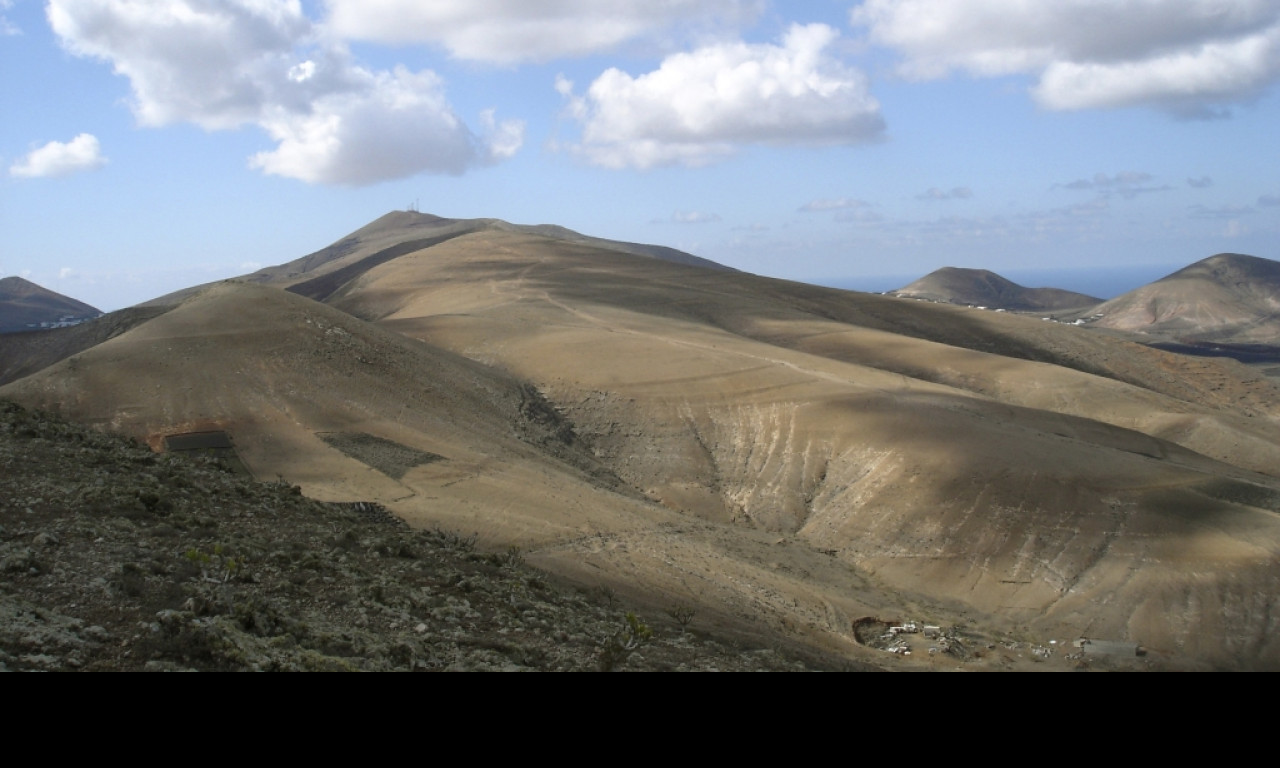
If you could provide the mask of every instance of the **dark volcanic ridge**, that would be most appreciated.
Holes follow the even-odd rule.
[[[1102,299],[1055,288],[1027,288],[988,270],[945,267],[890,294],[895,296],[969,306],[976,306],[1013,311],[1052,312],[1080,309],[1102,303]]]
[[[0,280],[0,334],[51,328],[68,327],[99,316],[103,313],[92,306],[42,287],[20,277],[7,277]]]

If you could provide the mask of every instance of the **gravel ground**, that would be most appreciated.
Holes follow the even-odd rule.
[[[348,671],[794,671],[837,666],[820,659],[796,657],[777,649],[743,649],[730,642],[686,630],[690,615],[637,616],[605,589],[569,589],[526,565],[519,551],[481,552],[468,537],[450,531],[413,531],[376,504],[326,504],[303,497],[293,485],[259,483],[235,474],[216,460],[156,454],[144,446],[0,401],[0,671],[37,671]]]

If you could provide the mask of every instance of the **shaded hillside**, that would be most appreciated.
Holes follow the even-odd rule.
[[[383,264],[331,297],[332,304],[400,332],[500,365],[537,384],[620,477],[665,505],[710,520],[797,535],[817,549],[827,548],[905,589],[940,591],[976,606],[1023,605],[1030,616],[1071,616],[1134,561],[1108,544],[1119,519],[1144,530],[1166,530],[1170,552],[1190,533],[1159,510],[1198,508],[1230,516],[1233,502],[1197,491],[1217,476],[1273,500],[1276,480],[1252,474],[1277,467],[1276,389],[1258,377],[1211,361],[1191,361],[1065,326],[1018,318],[629,260],[512,233],[474,233]],[[1096,626],[1153,637],[1173,630],[1155,592],[1134,587],[1108,603],[1126,608]],[[1233,528],[1210,571],[1233,572],[1233,547],[1253,548],[1243,529]],[[1266,555],[1247,581],[1275,578],[1273,555]],[[1052,544],[1043,531],[1062,528],[1094,531]],[[1179,581],[1177,574],[1146,559],[1153,579]],[[1220,465],[1166,442],[1173,441],[1228,462]],[[1259,510],[1244,517],[1269,526],[1274,514]]]
[[[1105,303],[1096,309],[1098,327],[1141,333],[1184,343],[1209,342],[1280,345],[1280,262],[1239,254],[1219,254]]]
[[[220,285],[121,336],[0,390],[2,395],[157,442],[181,432],[225,430],[249,470],[266,480],[281,476],[318,499],[379,502],[412,525],[477,531],[493,547],[515,544],[537,565],[577,583],[606,585],[639,601],[692,601],[708,622],[761,638],[791,638],[865,662],[882,654],[859,644],[852,626],[867,617],[964,622],[991,637],[1016,630],[1047,647],[1079,635],[1145,644],[1162,663],[1178,667],[1277,668],[1280,662],[1280,484],[1280,399],[1273,384],[1231,362],[1183,358],[1073,327],[1007,314],[831,290],[644,257],[534,232],[491,227],[433,240],[398,213],[302,271],[263,272],[272,285]],[[326,303],[285,291],[336,274],[309,292]],[[1001,668],[994,656],[964,662]]]
[[[1102,303],[1103,299],[1054,288],[1027,288],[986,270],[945,267],[890,294],[895,296],[970,306],[977,306],[1017,311],[1051,312],[1078,309]]]
[[[101,315],[99,310],[87,304],[46,289],[19,277],[0,278],[0,334],[31,330],[32,326],[38,327],[42,324],[53,324],[70,321],[81,321]]]

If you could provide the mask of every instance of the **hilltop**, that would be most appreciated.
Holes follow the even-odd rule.
[[[78,323],[102,315],[101,311],[87,304],[49,290],[17,276],[0,279],[0,334]]]
[[[1027,288],[988,270],[944,267],[890,294],[896,296],[969,306],[978,306],[1015,311],[1052,312],[1072,310],[1101,304],[1103,299],[1054,288]]]
[[[1247,255],[1225,253],[1216,255],[1109,301],[1096,308],[1095,326],[1145,334],[1184,343],[1205,342],[1280,345],[1280,262]]]
[[[714,262],[668,247],[625,242],[587,236],[557,225],[516,225],[494,218],[452,219],[414,211],[393,211],[320,250],[284,264],[265,268],[240,279],[249,282],[273,284],[312,298],[322,299],[338,287],[381,264],[407,254],[445,243],[456,238],[487,232],[522,233],[562,243],[588,246],[607,253],[623,254],[722,271],[734,271]],[[205,284],[145,302],[150,306],[169,306],[209,286]]]

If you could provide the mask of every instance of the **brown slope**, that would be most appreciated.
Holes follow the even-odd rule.
[[[896,296],[970,306],[977,306],[1016,311],[1050,312],[1076,310],[1101,304],[1103,299],[1054,288],[1027,288],[986,270],[944,267],[891,294]]]
[[[388,260],[345,283],[329,300],[349,315],[264,287],[226,286],[138,329],[0,392],[142,432],[213,425],[230,429],[251,468],[283,474],[326,499],[382,499],[409,520],[482,531],[490,540],[521,543],[534,561],[576,577],[694,601],[723,619],[849,648],[852,620],[867,615],[960,618],[1001,632],[1020,626],[1044,640],[1080,633],[1138,640],[1197,664],[1274,666],[1275,481],[1250,472],[1248,456],[1275,450],[1274,399],[1249,389],[1229,367],[1215,383],[1188,379],[1163,355],[1075,329],[1002,315],[847,293],[659,262],[525,233],[487,229]],[[393,478],[331,447],[318,432],[364,433],[447,458]],[[547,454],[563,427],[521,383],[532,381],[574,421],[583,445],[575,458]],[[599,487],[610,471],[666,506],[648,505]],[[1236,413],[1228,396],[1197,404],[1214,390],[1252,397],[1252,418]],[[517,425],[543,424],[537,439],[517,439]],[[1218,461],[1187,449],[1216,443]]]
[[[7,277],[0,280],[0,334],[30,330],[29,326],[57,322],[65,318],[82,320],[102,315],[101,311],[87,304],[44,288],[19,277]]]
[[[510,376],[376,327],[304,298],[268,287],[224,283],[197,295],[166,314],[22,381],[0,388],[0,396],[162,444],[165,436],[195,430],[225,430],[246,465],[261,479],[285,478],[321,500],[380,501],[413,524],[477,532],[487,546],[522,545],[534,560],[593,587],[609,587],[658,612],[681,600],[699,605],[699,625],[721,625],[765,646],[777,641],[775,629],[830,610],[833,603],[817,595],[793,571],[775,572],[776,548],[766,536],[693,521],[616,489],[616,482],[538,395]],[[800,572],[822,574],[823,584],[840,586],[834,604],[851,617],[875,613],[897,601],[822,555],[799,546],[785,556]],[[432,454],[436,460],[391,472],[379,452]],[[743,583],[766,584],[774,597],[764,604],[736,586]],[[704,571],[708,563],[716,564],[693,595],[686,574]],[[656,575],[651,568],[657,554],[681,567]],[[358,457],[339,449],[360,443],[377,449]],[[857,654],[843,638],[826,636],[826,644]]]
[[[269,284],[287,288],[301,295],[321,300],[340,288],[344,284],[376,266],[415,250],[424,249],[462,235],[485,231],[519,232],[537,235],[565,243],[586,244],[604,251],[724,271],[734,271],[729,268],[672,248],[610,240],[588,236],[554,225],[516,225],[497,219],[451,219],[413,211],[393,211],[321,250],[282,265],[268,267],[239,279],[244,281]],[[170,306],[208,287],[208,284],[187,289],[146,302],[150,306]]]
[[[1095,312],[1102,317],[1094,323],[1099,327],[1135,332],[1186,342],[1206,341],[1242,344],[1280,345],[1280,262],[1239,254],[1219,254],[1101,305]]]
[[[793,535],[903,589],[951,599],[1045,629],[1139,638],[1216,663],[1235,663],[1229,637],[1247,633],[1246,664],[1280,662],[1265,619],[1199,610],[1170,613],[1165,608],[1190,594],[1204,606],[1247,603],[1275,582],[1280,541],[1276,480],[1252,471],[1278,466],[1275,400],[1255,391],[1255,420],[1226,403],[1198,405],[1196,396],[1226,382],[1237,394],[1264,385],[1223,367],[1217,383],[1184,380],[1168,355],[1067,327],[1027,320],[630,260],[519,233],[476,233],[384,263],[333,295],[334,306],[531,379],[569,415],[615,473],[669,507],[707,519]],[[1077,359],[1073,368],[998,354],[1003,347],[1048,360]],[[1214,451],[1226,464],[1167,441],[1162,434]],[[1090,372],[1122,369],[1146,387]],[[920,337],[967,339],[967,348]],[[1193,584],[1185,576],[1190,567],[1206,577]]]
[[[419,493],[415,478],[425,476],[427,483],[477,481],[515,489],[539,486],[524,475],[547,475],[572,486],[580,474],[605,487],[613,482],[555,421],[537,397],[518,382],[457,356],[373,327],[317,303],[273,288],[229,283],[206,290],[171,311],[39,373],[0,389],[6,398],[130,434],[160,448],[166,435],[213,430],[227,431],[244,463],[261,480],[284,476],[325,498],[376,500],[392,506]],[[334,435],[356,436],[345,443],[391,443],[445,459],[411,468],[410,476],[345,455]],[[557,495],[544,487],[548,505]]]

